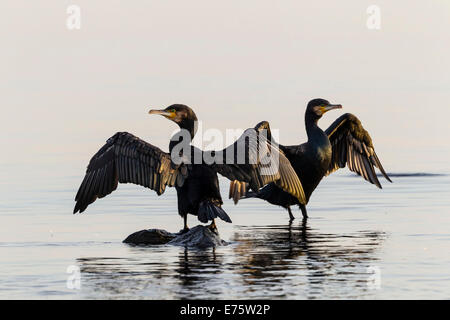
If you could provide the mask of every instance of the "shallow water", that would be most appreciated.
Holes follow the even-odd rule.
[[[146,228],[161,228],[176,232],[182,227],[182,220],[176,213],[174,189],[160,197],[138,186],[121,185],[115,193],[94,203],[85,214],[72,215],[73,197],[81,179],[80,175],[58,176],[49,167],[47,174],[24,176],[22,180],[2,180],[2,191],[0,239],[0,298],[13,299],[235,299],[279,298],[284,299],[357,299],[450,298],[450,218],[449,175],[392,173],[393,185],[382,181],[384,188],[380,190],[346,171],[324,179],[312,197],[309,207],[310,219],[304,224],[299,210],[295,210],[296,220],[289,225],[287,212],[257,199],[242,200],[237,207],[226,199],[224,207],[233,220],[233,224],[218,223],[220,234],[230,245],[213,249],[199,250],[168,246],[143,247],[131,246],[120,243],[129,233]],[[70,265],[80,269],[81,287],[68,288]],[[222,194],[227,195],[227,180],[221,180]],[[192,215],[188,220],[191,226],[198,224]]]

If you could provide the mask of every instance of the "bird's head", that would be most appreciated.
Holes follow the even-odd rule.
[[[183,121],[188,120],[192,120],[197,121],[197,118],[193,110],[189,107],[185,105],[179,104],[173,104],[164,109],[160,110],[156,110],[154,109],[149,111],[149,114],[158,114],[163,116],[170,120],[176,122],[174,123],[181,124]]]
[[[193,110],[189,107],[185,105],[179,104],[173,104],[164,109],[160,110],[153,109],[149,111],[149,114],[156,114],[161,115],[170,120],[178,124],[180,128],[189,130],[193,136],[195,134],[197,123],[197,119],[196,115]]]
[[[342,105],[338,104],[332,104],[328,101],[324,99],[314,99],[309,102],[307,106],[306,113],[307,116],[311,116],[312,118],[317,120],[319,119],[327,112],[334,109],[338,109],[342,108]]]

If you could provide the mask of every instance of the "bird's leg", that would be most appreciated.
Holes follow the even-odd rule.
[[[211,223],[208,227],[208,228],[212,229],[210,230],[217,233],[217,228],[215,223],[215,219],[213,219]]]
[[[187,224],[187,212],[184,216],[184,227],[180,232],[180,234],[183,234],[189,231],[189,228]]]
[[[289,205],[288,207],[287,205],[288,214],[289,212],[290,222],[291,222],[295,219],[294,215],[293,215],[291,210]]]
[[[308,217],[306,207],[306,206],[302,204],[300,205],[299,206],[302,212],[303,218],[303,219],[307,219]]]

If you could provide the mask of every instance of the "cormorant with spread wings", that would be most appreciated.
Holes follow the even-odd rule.
[[[180,131],[172,137],[169,146],[169,153],[164,152],[155,146],[142,140],[127,132],[119,132],[107,140],[106,144],[92,157],[87,168],[86,174],[76,195],[74,213],[82,212],[98,198],[102,198],[116,190],[118,183],[133,183],[154,190],[158,195],[162,194],[167,186],[176,188],[178,201],[178,212],[184,219],[184,231],[188,230],[187,221],[187,214],[197,215],[199,220],[204,223],[212,220],[210,227],[215,228],[214,219],[218,217],[227,222],[231,222],[230,218],[221,207],[223,203],[220,193],[217,172],[233,181],[238,180],[243,182],[253,190],[257,191],[267,184],[272,183],[289,194],[300,203],[305,203],[305,195],[300,182],[289,161],[278,148],[270,143],[258,128],[247,129],[235,143],[220,151],[203,151],[191,145],[191,141],[197,130],[197,118],[193,110],[185,105],[175,104],[163,110],[150,110],[149,114],[159,114],[178,124]]]
[[[330,110],[342,108],[342,105],[334,105],[323,99],[314,99],[308,103],[305,114],[305,124],[308,140],[305,144],[291,146],[277,145],[289,160],[300,180],[306,197],[306,203],[300,202],[273,183],[268,184],[260,190],[246,193],[240,190],[245,190],[246,183],[241,181],[231,181],[230,186],[230,198],[234,198],[235,204],[241,198],[261,198],[273,204],[287,208],[291,222],[294,218],[289,206],[298,204],[304,218],[308,218],[306,207],[312,193],[323,178],[340,168],[347,166],[351,171],[355,172],[369,182],[380,188],[382,188],[375,172],[375,167],[379,169],[382,174],[388,181],[392,182],[386,173],[375,151],[370,135],[363,127],[357,117],[349,113],[342,115],[331,124],[324,132],[317,124],[322,115]],[[270,128],[268,122],[264,121],[255,126],[259,130],[267,130],[267,136],[270,141]]]

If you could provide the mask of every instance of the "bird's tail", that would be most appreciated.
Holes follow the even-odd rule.
[[[212,220],[216,218],[219,218],[229,223],[231,223],[232,222],[230,218],[226,212],[220,207],[220,204],[217,204],[210,200],[205,200],[200,203],[198,211],[198,218],[202,223],[206,223],[210,220]]]

